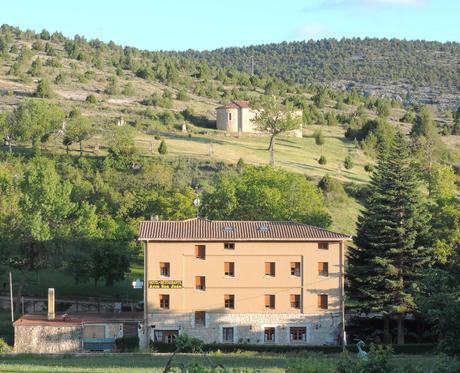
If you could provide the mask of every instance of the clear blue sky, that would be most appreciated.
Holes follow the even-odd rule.
[[[216,48],[286,41],[317,39],[328,37],[378,37],[451,41],[460,41],[460,0],[264,0],[226,0],[110,0],[4,0],[0,7],[0,23],[5,23],[25,29],[59,31],[68,36],[79,34],[89,38],[98,38],[105,41],[112,40],[119,44],[152,50],[212,49]]]

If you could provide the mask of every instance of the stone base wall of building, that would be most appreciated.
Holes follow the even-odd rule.
[[[341,330],[340,315],[331,313],[319,315],[291,314],[247,314],[225,313],[207,313],[205,319],[205,326],[196,326],[194,313],[186,313],[182,314],[153,314],[149,315],[150,339],[154,340],[154,331],[177,330],[181,333],[186,333],[191,336],[201,339],[204,343],[223,343],[223,327],[233,327],[233,343],[260,344],[266,343],[284,345],[297,344],[320,345],[334,345],[339,343]],[[304,341],[291,341],[290,327],[306,327],[306,337]],[[275,327],[275,342],[264,342],[264,330],[269,327]]]
[[[68,353],[81,351],[82,345],[82,326],[76,326],[50,327],[48,326],[15,326],[15,339],[14,350],[18,353]]]

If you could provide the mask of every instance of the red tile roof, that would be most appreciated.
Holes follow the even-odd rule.
[[[14,322],[14,326],[57,326],[55,327],[64,326],[76,326],[88,323],[99,323],[116,322],[139,321],[143,319],[143,312],[122,312],[120,313],[79,313],[67,314],[64,320],[64,314],[56,314],[56,318],[53,320],[47,320],[47,314],[28,314],[24,315],[19,319]]]
[[[344,240],[352,238],[348,235],[330,231],[314,226],[286,221],[216,221],[200,218],[195,218],[182,221],[144,221],[140,223],[139,240],[148,241],[189,241],[237,240],[244,241],[264,241],[268,240],[287,241]]]
[[[239,100],[241,101],[233,101],[223,106],[217,108],[219,109],[223,108],[225,109],[229,109],[234,108],[232,109],[245,108],[250,108],[249,101]]]

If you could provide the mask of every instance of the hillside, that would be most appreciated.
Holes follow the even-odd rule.
[[[305,175],[316,182],[328,174],[346,184],[365,184],[370,176],[364,167],[375,163],[375,142],[366,141],[367,133],[362,140],[345,136],[347,128],[378,120],[380,108],[385,108],[384,123],[409,133],[412,123],[403,119],[407,113],[418,110],[417,106],[408,107],[395,100],[360,95],[357,91],[326,90],[323,86],[294,84],[291,79],[301,80],[302,68],[290,67],[296,77],[286,76],[275,71],[258,71],[261,75],[252,76],[237,69],[242,66],[245,57],[222,61],[228,50],[199,54],[192,52],[181,53],[149,52],[84,38],[79,36],[69,40],[57,32],[51,35],[45,30],[38,34],[3,25],[0,29],[0,91],[3,95],[0,101],[0,113],[10,113],[27,98],[34,98],[40,81],[48,81],[53,94],[39,100],[55,104],[67,113],[76,107],[91,123],[93,136],[83,142],[83,154],[93,157],[108,155],[108,139],[118,124],[133,129],[135,136],[135,148],[139,156],[156,159],[160,141],[165,139],[168,149],[167,160],[189,159],[195,162],[235,164],[241,159],[250,164],[263,165],[268,163],[268,136],[231,136],[215,129],[215,108],[223,103],[236,99],[258,100],[263,94],[274,94],[304,111],[304,138],[281,137],[277,144],[277,166]],[[359,207],[358,201],[353,196],[341,201],[329,201],[329,208],[334,216],[332,228],[352,233]],[[450,162],[459,163],[455,152],[460,143],[460,136],[451,136],[454,127],[453,112],[432,108],[432,112],[440,131],[446,135],[442,137],[443,146],[453,151]],[[48,154],[65,154],[66,150],[62,131],[54,131],[42,146]],[[443,73],[452,69],[450,62],[436,68],[436,74],[445,80],[437,82],[446,89],[458,83],[458,76]],[[16,152],[30,153],[31,143],[20,139],[12,145]],[[456,58],[458,50],[457,44],[444,46],[434,43],[429,53],[445,48]],[[273,55],[273,70],[282,56],[262,45],[258,50],[266,55]],[[309,77],[310,81],[325,81],[320,76],[321,59],[313,63],[317,72]],[[326,143],[322,146],[315,145],[314,132],[321,129]],[[67,147],[71,155],[78,156],[79,145],[74,143]],[[348,155],[353,158],[353,168],[344,168],[344,160]],[[374,69],[374,74],[360,73],[375,82],[378,69]],[[234,49],[232,53],[250,54],[249,49]],[[320,154],[328,160],[326,165],[318,164]],[[366,46],[369,41],[360,41],[355,47]],[[403,73],[396,68],[392,74],[399,76]],[[187,134],[181,131],[183,123],[187,128]],[[415,71],[412,79],[420,78]]]
[[[444,43],[420,40],[414,41],[392,39],[354,38],[337,40],[333,39],[325,39],[317,41],[299,42],[260,45],[238,48],[228,48],[202,52],[192,51],[170,54],[183,56],[216,65],[234,68],[249,73],[254,62],[254,73],[278,77],[285,80],[305,84],[323,82],[335,88],[346,89],[356,88],[368,94],[395,97],[408,103],[415,102],[439,105],[444,108],[457,107],[460,103],[460,77],[458,65],[460,61],[460,43]]]

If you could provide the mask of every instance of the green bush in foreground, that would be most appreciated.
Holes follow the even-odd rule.
[[[0,339],[0,353],[7,353],[11,351],[11,347],[2,339]]]
[[[132,337],[125,337],[119,338],[115,340],[116,348],[118,352],[134,352],[138,350],[139,348],[139,338],[136,336]]]

